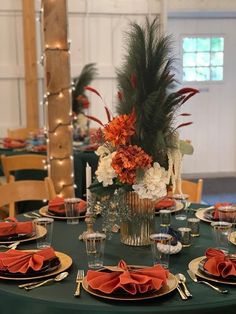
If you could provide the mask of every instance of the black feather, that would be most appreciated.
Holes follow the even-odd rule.
[[[140,146],[150,155],[163,166],[167,166],[166,154],[168,148],[174,147],[175,132],[174,123],[177,111],[181,105],[184,96],[176,92],[177,83],[172,72],[174,59],[171,55],[171,38],[168,36],[161,36],[157,18],[150,22],[147,18],[144,28],[136,23],[131,23],[131,29],[127,33],[127,51],[122,66],[117,71],[118,89],[124,96],[117,105],[117,110],[118,114],[130,114],[134,106],[137,118],[136,123],[136,133],[132,143]],[[132,75],[136,76],[137,85],[134,89],[130,79]]]

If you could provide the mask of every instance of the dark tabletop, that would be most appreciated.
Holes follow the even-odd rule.
[[[76,288],[75,279],[78,267],[87,270],[87,263],[84,243],[77,238],[85,229],[85,222],[81,221],[78,225],[67,225],[65,221],[54,221],[53,247],[56,250],[67,254],[73,258],[73,264],[69,271],[70,275],[63,282],[39,288],[28,292],[20,289],[16,285],[20,282],[13,282],[5,280],[1,280],[0,285],[0,295],[1,313],[6,314],[34,314],[45,313],[49,314],[100,313],[113,313],[111,314],[126,313],[192,313],[235,313],[236,301],[236,290],[235,286],[229,286],[221,285],[228,288],[229,293],[224,295],[220,294],[208,287],[192,282],[188,277],[186,272],[188,263],[196,257],[203,256],[206,249],[212,245],[211,226],[207,223],[201,221],[200,230],[201,236],[193,239],[191,247],[182,249],[180,253],[175,255],[171,255],[170,262],[170,271],[174,274],[181,272],[185,274],[187,278],[187,284],[193,295],[193,298],[186,301],[181,300],[176,290],[164,296],[144,301],[111,301],[92,296],[82,289],[80,298],[75,298],[73,294]],[[111,239],[106,241],[105,254],[105,259],[104,263],[107,265],[116,265],[122,258],[129,264],[146,265],[151,266],[152,262],[150,247],[130,247],[120,243],[119,234],[114,234]],[[19,246],[20,249],[31,249],[36,248],[35,243],[28,242]],[[96,223],[95,229],[101,230],[101,218],[99,218]],[[230,243],[230,248],[232,251],[236,248]],[[156,225],[158,228],[159,218],[156,218]]]

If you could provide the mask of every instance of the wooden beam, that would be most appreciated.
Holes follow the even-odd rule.
[[[47,113],[48,147],[48,152],[49,174],[53,181],[57,194],[64,197],[74,197],[74,169],[73,165],[72,128],[71,88],[70,65],[70,55],[67,34],[68,27],[67,14],[67,4],[66,0],[42,0],[42,30],[43,34],[44,60],[45,86],[46,95]]]
[[[23,17],[24,51],[25,77],[25,87],[26,109],[26,121],[27,127],[35,128],[39,128],[39,116],[38,93],[37,68],[36,45],[35,15],[34,4],[34,0],[22,0]]]

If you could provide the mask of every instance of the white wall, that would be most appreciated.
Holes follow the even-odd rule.
[[[129,22],[134,20],[138,21],[142,21],[146,15],[158,15],[163,8],[163,0],[98,0],[67,0],[68,8],[69,36],[71,40],[71,73],[72,77],[77,76],[80,72],[83,66],[87,63],[93,62],[97,63],[99,74],[98,79],[92,83],[102,94],[108,106],[113,109],[115,105],[116,84],[115,79],[115,67],[120,64],[124,46],[123,36]],[[0,114],[0,136],[4,136],[7,129],[26,125],[25,117],[24,72],[22,17],[21,0],[9,0],[7,1],[0,1],[0,33],[1,37],[0,66],[0,93],[1,97]],[[93,105],[90,113],[102,119],[105,119],[103,107],[96,98],[92,98]],[[43,75],[43,68],[39,64],[38,68],[39,84],[39,103],[42,101],[44,92]],[[41,27],[40,22],[36,22],[38,60],[40,60],[42,51],[41,42]],[[36,15],[38,19],[40,16],[41,0],[35,0]],[[40,120],[40,125],[44,126],[44,108],[39,106]]]
[[[225,39],[224,62],[224,78],[223,82],[202,82],[194,83],[190,82],[187,86],[191,86],[200,90],[200,94],[197,95],[184,105],[183,111],[192,113],[191,120],[194,124],[181,130],[181,137],[192,141],[195,151],[193,157],[185,156],[183,164],[183,173],[195,176],[216,175],[236,174],[236,143],[235,139],[236,129],[235,119],[236,115],[235,82],[236,65],[234,58],[236,51],[236,38],[235,34],[236,20],[233,16],[233,10],[230,16],[226,12],[218,13],[211,12],[211,18],[206,18],[205,14],[199,12],[193,15],[193,12],[188,12],[183,15],[172,11],[168,19],[168,33],[172,34],[174,41],[174,52],[177,59],[176,65],[179,70],[179,79],[181,82],[181,40],[183,36],[200,35],[210,35],[223,36]]]

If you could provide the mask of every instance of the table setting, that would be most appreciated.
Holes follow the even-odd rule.
[[[215,221],[219,221],[220,217],[221,214],[223,219],[224,216],[224,220],[227,221],[231,222],[234,224],[236,223],[230,218],[230,214],[229,211],[232,212],[234,218],[234,213],[236,210],[236,208],[234,208],[234,205],[228,202],[223,202],[221,203],[217,203],[212,206],[211,206],[204,208],[199,209],[196,214],[196,217],[202,220],[210,223]],[[224,213],[224,211],[228,211],[228,216],[227,218],[227,213]]]
[[[85,217],[86,212],[87,208],[87,202],[79,198],[69,199],[65,199],[61,197],[56,197],[56,198],[50,201],[49,201],[48,205],[45,206],[39,209],[39,214],[43,216],[52,218],[57,219],[63,219],[61,220],[67,219],[67,212],[66,214],[67,206],[68,202],[74,202],[76,207],[73,214],[74,217],[78,217],[78,219],[84,219]]]
[[[41,237],[44,237],[46,233],[47,232],[45,228],[41,227],[39,229],[37,235],[33,228],[33,224],[31,221],[25,222],[19,222],[15,219],[14,219],[9,220],[8,218],[7,222],[0,222],[0,244],[4,245],[18,243],[30,241],[35,240]]]
[[[48,300],[50,309],[50,304],[57,303],[53,291],[56,290],[60,296],[64,290],[63,304],[62,308],[69,306],[72,313],[77,307],[77,310],[84,301],[92,312],[92,305],[101,308],[105,311],[109,311],[109,307],[114,303],[116,308],[128,302],[134,307],[133,312],[140,312],[144,310],[144,306],[148,306],[147,311],[152,313],[152,309],[158,312],[163,310],[163,305],[167,312],[172,312],[171,304],[175,304],[178,313],[179,303],[187,304],[194,301],[195,306],[200,302],[201,296],[208,294],[214,299],[215,293],[213,289],[205,288],[190,281],[187,272],[188,268],[193,271],[199,280],[206,280],[210,283],[217,286],[221,289],[230,291],[225,297],[231,296],[230,301],[234,293],[234,286],[235,282],[227,280],[215,279],[209,279],[209,276],[205,274],[199,274],[198,266],[208,248],[212,247],[212,237],[210,234],[210,225],[205,222],[201,222],[199,237],[192,237],[192,242],[190,247],[182,248],[181,252],[169,256],[169,269],[161,268],[161,270],[169,274],[167,282],[167,286],[144,293],[132,294],[121,291],[105,294],[98,289],[93,289],[96,276],[100,274],[103,276],[114,276],[118,278],[127,270],[126,280],[130,288],[129,280],[133,280],[132,276],[137,276],[139,271],[144,272],[148,272],[154,268],[153,264],[152,251],[150,246],[138,247],[130,247],[120,243],[119,234],[114,233],[111,239],[105,238],[104,252],[102,263],[97,270],[88,266],[88,255],[86,251],[86,241],[78,240],[78,235],[86,230],[86,224],[83,220],[74,225],[66,223],[66,220],[54,220],[53,225],[53,230],[52,245],[55,255],[59,257],[61,263],[60,267],[47,274],[23,277],[12,278],[1,276],[0,290],[11,291],[18,294],[23,295],[23,299],[29,301],[27,295],[32,295],[35,303],[40,302],[39,297]],[[19,252],[29,251],[32,255],[38,249],[35,241],[21,242],[19,246]],[[27,287],[29,288],[31,282],[40,282],[47,279],[52,279],[54,280],[33,289],[18,288],[18,285],[23,285],[28,283]],[[180,273],[184,275],[187,288],[193,297],[186,297],[182,283],[176,275]],[[79,296],[74,296],[77,289],[77,277],[78,269],[83,271],[80,281],[80,291]],[[94,225],[94,230],[101,230],[102,224],[102,217],[98,217]],[[160,225],[160,216],[155,216],[156,228],[159,229]],[[61,280],[56,276],[65,272],[70,273]],[[28,223],[23,215],[19,215],[19,222],[24,221]],[[145,305],[137,305],[133,300],[145,302]],[[176,222],[173,212],[171,217],[174,227]],[[234,246],[229,242],[230,249],[233,253]],[[108,284],[108,281],[101,279],[100,283]],[[192,204],[193,209],[202,205]],[[63,241],[57,236],[63,233]],[[209,301],[210,307],[215,303]],[[114,289],[114,283],[110,289]],[[91,287],[89,283],[93,282]],[[178,288],[181,291],[179,295]],[[105,300],[110,303],[104,303]],[[197,252],[195,248],[199,248]],[[11,282],[15,282],[14,286]],[[205,237],[209,234],[208,238]]]

